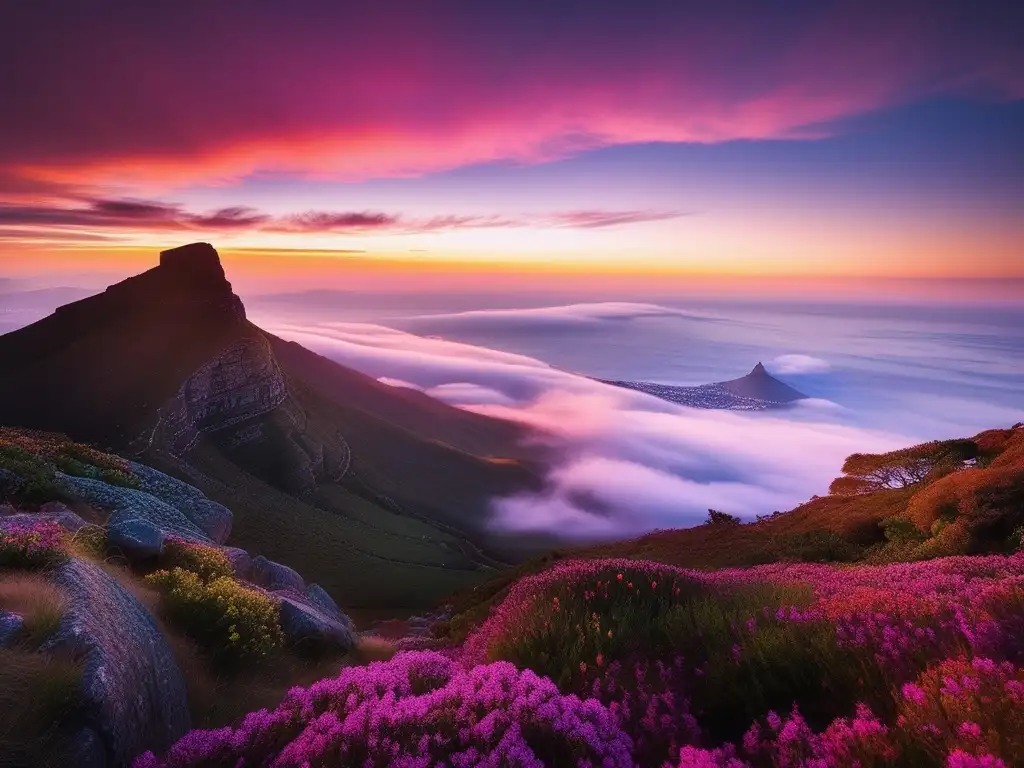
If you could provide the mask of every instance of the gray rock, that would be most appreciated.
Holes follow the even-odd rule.
[[[257,584],[271,591],[284,590],[290,590],[301,596],[305,594],[305,583],[301,576],[294,570],[282,564],[269,560],[263,556],[258,556],[252,560],[252,581]]]
[[[306,593],[306,598],[309,603],[320,610],[327,615],[340,619],[344,616],[341,610],[336,603],[324,589],[315,583],[308,586]]]
[[[140,490],[150,494],[178,510],[216,543],[223,544],[230,535],[233,517],[231,511],[222,505],[210,500],[198,489],[191,485],[145,465],[129,462],[130,469],[140,480]]]
[[[39,508],[39,514],[57,522],[70,533],[76,533],[89,523],[61,502],[52,501],[44,504]]]
[[[17,640],[24,627],[24,619],[18,614],[4,611],[0,611],[0,648],[4,648],[12,646]]]
[[[175,507],[145,491],[110,485],[101,481],[57,473],[58,478],[70,494],[90,504],[111,511],[109,523],[125,520],[146,520],[158,528],[166,535],[171,535],[179,538],[208,544],[212,542],[211,538],[184,514]]]
[[[224,547],[222,550],[232,564],[236,578],[248,581],[252,579],[253,561],[247,550],[233,547]]]
[[[146,520],[138,519],[120,519],[109,525],[107,530],[108,546],[111,550],[118,550],[131,561],[157,558],[162,554],[164,545],[164,536],[160,529]]]
[[[98,736],[112,766],[128,766],[136,756],[147,750],[163,752],[190,729],[190,721],[185,680],[171,650],[146,608],[111,576],[93,564],[73,559],[56,569],[50,577],[66,596],[67,611],[56,634],[42,650],[61,649],[78,655],[83,661],[82,702],[85,722]]]
[[[25,482],[20,476],[4,468],[0,467],[0,499],[7,495],[16,493],[24,487]]]
[[[282,631],[288,641],[302,648],[322,650],[327,649],[346,652],[354,648],[358,641],[358,636],[350,622],[345,623],[324,613],[314,606],[301,602],[287,594],[279,594],[280,604],[280,620]]]

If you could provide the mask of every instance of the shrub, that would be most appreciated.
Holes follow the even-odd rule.
[[[220,576],[205,582],[198,574],[177,566],[170,571],[161,570],[147,576],[146,581],[162,591],[166,608],[171,619],[198,643],[212,653],[216,661],[231,665],[258,660],[278,648],[282,643],[277,604],[270,596],[260,590],[244,586],[233,578]]]
[[[204,582],[220,577],[233,577],[234,569],[227,555],[220,548],[171,537],[167,537],[161,562],[166,569],[179,568],[196,573]]]
[[[8,523],[5,528],[0,529],[0,567],[35,569],[49,566],[59,563],[68,556],[64,540],[64,531],[57,523],[50,521],[37,521],[32,523]]]
[[[561,694],[551,681],[501,662],[467,669],[436,652],[404,652],[389,661],[344,669],[338,678],[320,681],[307,689],[294,688],[275,710],[251,713],[238,727],[188,733],[162,760],[149,753],[136,760],[135,768],[179,768],[220,765],[302,765],[417,766],[450,765],[459,768],[481,765],[601,765],[615,768],[633,766],[630,739],[618,728],[615,718],[597,702]]]
[[[916,682],[902,686],[902,706],[899,721],[908,752],[920,762],[930,759],[936,762],[955,750],[977,757],[987,755],[1013,761],[1024,755],[1024,670],[1008,662],[998,663],[986,658],[946,660],[924,672]]]
[[[714,525],[723,525],[725,526],[740,525],[742,522],[740,518],[734,515],[721,511],[713,509],[708,509],[708,517],[705,524]]]
[[[779,559],[806,562],[847,562],[855,560],[860,552],[858,547],[842,535],[834,531],[826,530],[815,530],[778,537],[775,541],[775,549]]]

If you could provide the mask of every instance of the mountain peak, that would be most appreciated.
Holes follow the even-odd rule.
[[[163,270],[194,274],[198,276],[207,276],[225,280],[225,274],[217,251],[211,244],[203,242],[198,242],[162,251],[160,255],[159,264]]]
[[[751,371],[750,375],[767,375],[767,371],[762,362],[758,362],[755,366]]]

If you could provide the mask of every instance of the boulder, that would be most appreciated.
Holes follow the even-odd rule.
[[[131,561],[154,559],[162,555],[164,544],[164,535],[159,528],[146,520],[138,519],[119,519],[108,525],[107,533],[108,547],[112,550],[118,550]]]
[[[358,636],[347,617],[343,621],[328,615],[316,607],[300,601],[286,593],[277,595],[280,600],[280,622],[282,630],[287,640],[301,649],[316,650],[332,650],[346,652],[354,648],[358,641]]]
[[[6,648],[15,644],[24,627],[24,619],[18,614],[0,610],[0,648]]]
[[[128,766],[136,756],[148,750],[163,752],[191,728],[186,688],[182,673],[169,646],[146,608],[111,576],[93,564],[73,558],[55,570],[50,577],[65,595],[67,610],[56,634],[44,647],[44,651],[59,650],[77,655],[83,662],[82,699],[83,724],[98,736],[111,766]],[[83,756],[96,755],[98,751],[88,738],[82,742]]]
[[[120,520],[146,520],[162,531],[164,535],[172,535],[178,538],[208,544],[213,543],[210,537],[184,514],[175,507],[145,491],[111,485],[98,480],[67,475],[57,473],[58,478],[68,492],[87,503],[111,512],[108,522],[116,522]]]
[[[44,516],[57,522],[66,530],[71,533],[76,533],[89,523],[61,502],[52,501],[44,504],[39,508],[39,515]]]
[[[304,580],[296,571],[282,564],[269,560],[263,556],[258,556],[252,560],[252,581],[260,586],[272,591],[289,590],[294,592],[301,596],[305,594],[306,589]]]
[[[234,547],[223,547],[222,550],[229,560],[234,570],[236,578],[248,581],[252,580],[253,564],[253,560],[246,550]]]
[[[173,507],[183,514],[215,543],[223,544],[230,535],[233,518],[232,512],[222,505],[210,500],[198,489],[191,485],[145,465],[129,462],[130,470],[140,479],[140,490],[150,494]]]
[[[309,603],[327,615],[340,619],[345,618],[341,610],[335,602],[325,590],[316,583],[309,585],[306,591],[306,598]]]

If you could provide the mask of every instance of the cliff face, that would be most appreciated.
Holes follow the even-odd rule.
[[[268,342],[261,334],[254,333],[231,344],[213,359],[206,363],[184,381],[176,395],[160,407],[158,421],[151,442],[179,456],[189,452],[203,434],[224,430],[262,416],[279,407],[288,396],[287,384]]]

